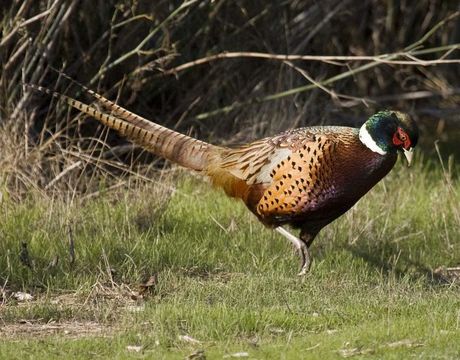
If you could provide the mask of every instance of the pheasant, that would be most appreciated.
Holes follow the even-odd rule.
[[[213,145],[179,133],[145,119],[125,109],[97,93],[80,84],[100,108],[84,103],[67,96],[36,85],[28,85],[33,88],[64,100],[71,106],[95,119],[151,152],[187,168],[197,171],[209,178],[213,185],[224,190],[228,196],[241,199],[250,211],[266,226],[274,229],[283,235],[298,249],[301,259],[301,269],[299,275],[304,275],[309,271],[311,263],[309,248],[319,231],[348,210],[392,169],[396,161],[398,151],[402,152],[410,165],[418,138],[418,127],[408,114],[397,111],[387,110],[378,112],[370,117],[360,128],[337,126],[319,126],[294,129],[238,147],[225,147]],[[295,236],[285,229],[285,224],[300,230],[300,237]]]

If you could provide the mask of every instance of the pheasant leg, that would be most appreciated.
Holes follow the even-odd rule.
[[[308,248],[306,243],[297,237],[293,235],[285,229],[280,226],[275,228],[276,232],[277,231],[290,241],[296,248],[299,251],[301,259],[301,269],[298,275],[301,276],[305,275],[309,271],[311,263],[311,259]]]
[[[303,276],[305,275],[309,272],[311,264],[311,259],[308,247],[307,246],[303,241],[301,247],[299,250],[301,254],[301,269],[299,273],[298,272],[298,276]]]

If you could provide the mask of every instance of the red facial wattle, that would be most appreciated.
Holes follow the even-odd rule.
[[[398,127],[397,131],[394,133],[393,138],[393,144],[398,147],[402,146],[403,148],[407,150],[411,148],[411,143],[410,139],[408,135],[402,128]]]

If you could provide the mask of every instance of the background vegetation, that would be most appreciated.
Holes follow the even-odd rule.
[[[457,266],[460,262],[460,198],[456,154],[460,154],[459,81],[460,16],[455,1],[330,1],[191,0],[187,1],[10,0],[2,2],[0,29],[0,193],[0,336],[10,340],[0,343],[0,353],[8,357],[60,357],[74,350],[78,356],[195,357],[232,355],[269,358],[376,356],[394,358],[411,356],[455,358],[459,356],[460,309]],[[288,244],[256,222],[245,210],[198,180],[145,153],[55,100],[23,88],[22,83],[38,84],[84,99],[80,87],[59,74],[58,69],[144,117],[213,143],[239,143],[294,127],[321,124],[360,125],[368,115],[382,108],[396,108],[410,113],[423,129],[416,166],[410,170],[400,165],[347,215],[326,229],[313,246],[315,261],[312,274],[301,280],[295,277],[297,261]],[[34,297],[28,302],[20,299],[28,294]]]

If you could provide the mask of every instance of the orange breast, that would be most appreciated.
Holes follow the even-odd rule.
[[[271,174],[273,181],[271,185],[267,188],[259,202],[257,208],[257,212],[263,217],[292,215],[300,212],[307,207],[314,207],[324,191],[330,187],[331,166],[330,155],[333,148],[332,143],[324,137],[318,137],[318,141],[309,144],[294,152],[287,158],[276,165]]]

